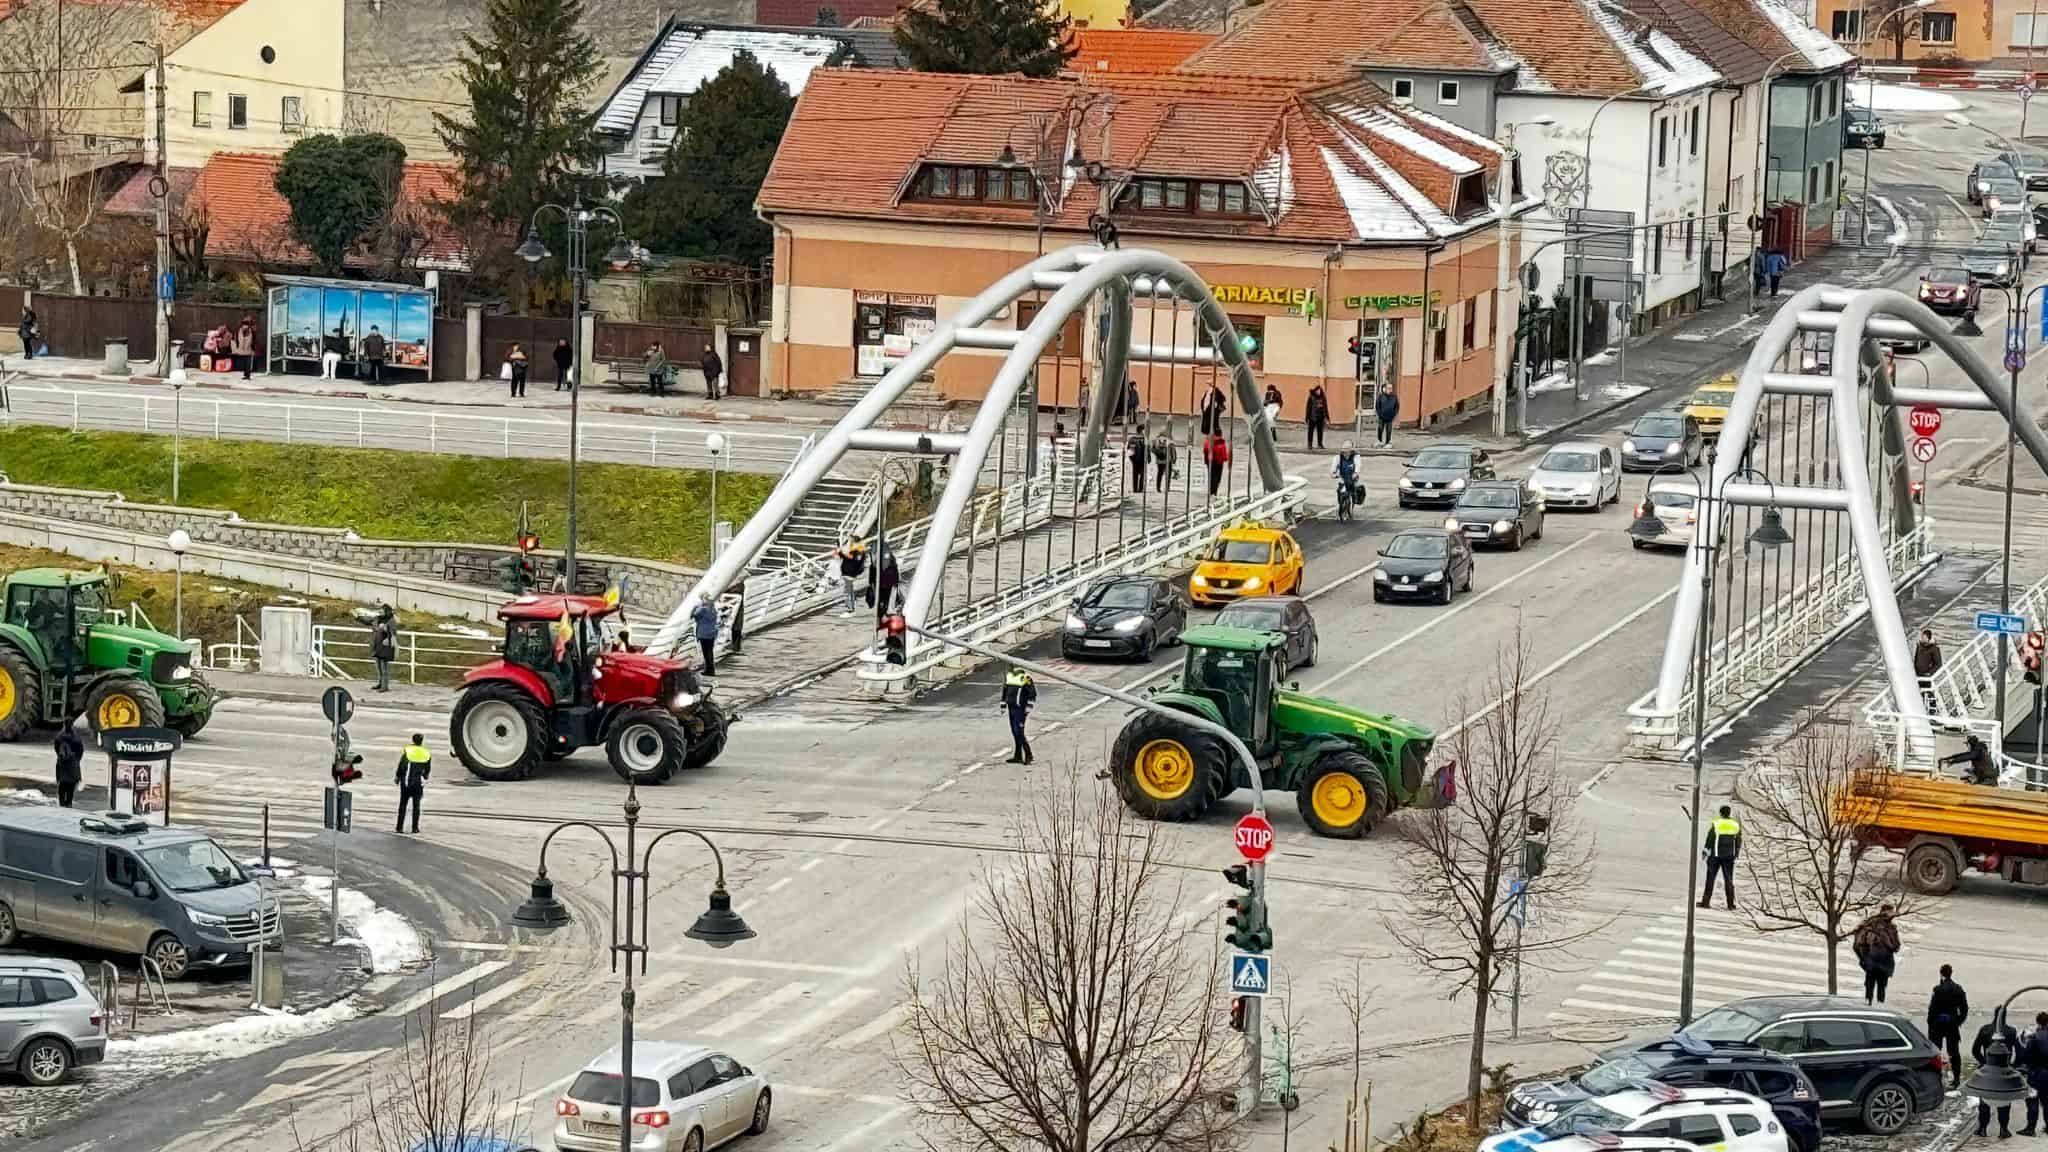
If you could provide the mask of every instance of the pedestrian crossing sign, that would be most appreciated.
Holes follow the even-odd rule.
[[[1269,974],[1270,956],[1239,952],[1232,955],[1230,970],[1231,992],[1233,996],[1267,996],[1270,987]]]

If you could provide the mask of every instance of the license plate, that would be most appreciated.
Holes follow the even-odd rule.
[[[1488,528],[1481,526],[1468,526],[1464,529],[1466,534],[1472,536],[1484,536],[1488,534]]]
[[[1103,639],[1088,639],[1084,641],[1084,646],[1094,648],[1107,648],[1111,646],[1111,641]]]

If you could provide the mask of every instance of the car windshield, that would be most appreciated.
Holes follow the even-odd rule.
[[[1993,177],[1984,182],[1989,186],[1985,189],[1985,194],[1997,197],[2016,197],[2022,194],[2023,190],[2016,178],[2006,177]]]
[[[2013,155],[2012,160],[2017,167],[2028,170],[2035,170],[2048,168],[2048,156],[2040,153],[2018,153]]]
[[[192,892],[235,886],[249,881],[232,858],[210,839],[200,839],[177,845],[142,850],[140,855],[159,879],[174,892]]]
[[[1539,465],[1539,469],[1545,471],[1576,473],[1592,472],[1597,470],[1598,464],[1597,457],[1591,453],[1572,451],[1553,451],[1545,456]]]
[[[1581,1130],[1619,1132],[1626,1128],[1632,1119],[1602,1105],[1596,1100],[1587,1100],[1568,1109],[1537,1129],[1547,1140],[1571,1135]]]
[[[1731,1005],[1725,1005],[1705,1013],[1681,1030],[1682,1034],[1708,1042],[1744,1041],[1756,1033],[1766,1022]]]
[[[82,628],[96,623],[106,616],[110,601],[106,584],[101,583],[72,586],[73,610],[76,624]]]
[[[1511,509],[1516,507],[1518,502],[1515,490],[1511,488],[1494,487],[1468,490],[1458,501],[1458,506],[1462,508],[1501,509]]]
[[[1703,389],[1696,393],[1691,400],[1692,404],[1705,407],[1727,407],[1732,401],[1734,394],[1732,390],[1720,389]]]
[[[1977,172],[1980,181],[1994,181],[2002,179],[2009,180],[2016,179],[2017,173],[2009,166],[2001,162],[1986,162],[1979,166]]]
[[[1236,695],[1246,700],[1251,699],[1258,658],[1255,653],[1219,648],[1195,648],[1190,652],[1186,667],[1186,683],[1190,686]]]
[[[1276,604],[1239,603],[1225,608],[1217,617],[1215,622],[1220,626],[1238,627],[1253,630],[1279,631],[1284,629],[1284,610]]]
[[[1148,606],[1151,594],[1149,586],[1141,582],[1121,581],[1095,586],[1087,595],[1083,602],[1084,606],[1103,608],[1142,609]]]
[[[1638,420],[1631,431],[1631,435],[1645,437],[1678,438],[1682,433],[1682,419],[1674,416],[1647,416]]]
[[[2018,217],[2002,214],[1993,218],[1987,223],[1983,234],[1986,238],[2019,240],[2024,238],[2024,225]]]
[[[1410,559],[1440,559],[1446,557],[1448,550],[1448,542],[1442,535],[1428,533],[1410,533],[1395,536],[1387,545],[1386,554],[1389,558]]]
[[[1264,564],[1270,562],[1271,544],[1261,541],[1218,539],[1212,545],[1208,559],[1214,561],[1238,564]]]
[[[2007,255],[2004,249],[1992,246],[1981,246],[1970,249],[1966,258],[1974,264],[2001,264],[2006,261]]]
[[[585,1070],[575,1080],[568,1093],[569,1097],[579,1102],[616,1107],[622,1104],[622,1076]],[[655,1080],[636,1076],[633,1081],[633,1108],[654,1108],[660,1101],[659,1085]]]
[[[1411,467],[1430,469],[1463,469],[1471,466],[1471,453],[1463,449],[1443,448],[1430,448],[1418,453],[1411,463]]]
[[[1930,269],[1924,278],[1928,283],[1952,285],[1967,283],[1968,278],[1967,269],[1952,267]]]
[[[1697,496],[1694,492],[1668,489],[1651,491],[1649,501],[1653,506],[1671,508],[1692,508],[1697,502]]]
[[[1593,1096],[1602,1096],[1626,1089],[1639,1080],[1653,1079],[1662,1066],[1670,1062],[1669,1055],[1658,1053],[1632,1053],[1597,1065],[1580,1075],[1578,1082],[1581,1088]]]

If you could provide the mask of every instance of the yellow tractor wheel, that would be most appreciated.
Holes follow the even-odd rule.
[[[108,729],[139,727],[162,727],[165,722],[165,712],[161,699],[147,682],[136,676],[116,674],[104,678],[92,686],[85,697],[85,714],[92,730],[96,732]]]
[[[1198,820],[1227,788],[1224,784],[1230,777],[1227,754],[1220,742],[1168,717],[1146,712],[1134,718],[1119,735],[1111,754],[1111,775],[1123,800],[1133,811],[1149,818],[1176,821]]]
[[[11,741],[19,738],[40,720],[40,680],[33,665],[17,650],[10,647],[0,647],[0,741]]]
[[[1386,782],[1374,765],[1362,753],[1351,750],[1324,752],[1297,787],[1297,803],[1304,820],[1319,835],[1341,838],[1361,838],[1390,810]]]

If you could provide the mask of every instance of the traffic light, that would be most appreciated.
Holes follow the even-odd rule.
[[[1347,351],[1355,358],[1362,357],[1364,353],[1364,343],[1359,336],[1354,335],[1347,340]]]
[[[522,554],[533,552],[539,548],[541,541],[539,535],[530,531],[522,531],[518,539],[518,548]]]
[[[1225,922],[1230,931],[1226,933],[1226,941],[1234,948],[1247,953],[1260,953],[1271,947],[1272,935],[1266,923],[1265,908],[1253,890],[1248,866],[1241,864],[1224,869],[1223,876],[1232,884],[1243,889],[1243,894],[1230,897],[1224,905],[1228,913]]]
[[[1235,997],[1231,1002],[1229,1022],[1232,1030],[1241,1033],[1245,1032],[1249,997]]]
[[[1531,879],[1541,876],[1546,869],[1550,822],[1547,817],[1532,814],[1527,817],[1526,832],[1522,847],[1521,864],[1521,875],[1523,879]]]
[[[1911,481],[1910,486],[1910,491],[1912,502],[1917,505],[1924,503],[1924,496],[1925,484],[1921,481]]]
[[[884,642],[886,663],[898,665],[905,664],[907,659],[907,625],[903,614],[895,613],[886,617]]]

